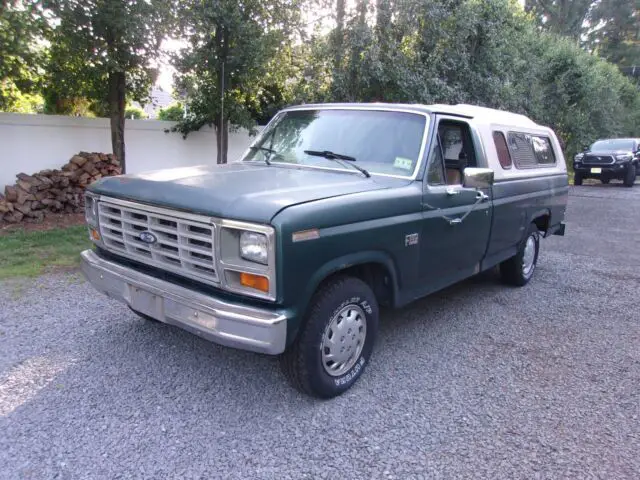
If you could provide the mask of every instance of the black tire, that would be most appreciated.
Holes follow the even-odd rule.
[[[574,176],[574,185],[578,186],[582,185],[583,179],[582,174],[578,173],[575,173]]]
[[[600,179],[602,184],[609,184],[610,182],[610,178],[606,177],[603,177]]]
[[[321,398],[331,398],[340,395],[349,389],[362,374],[371,355],[377,334],[379,313],[377,301],[371,289],[365,282],[353,277],[339,277],[320,288],[313,298],[305,323],[294,343],[281,357],[280,361],[284,373],[293,386],[304,393]],[[348,307],[354,307],[353,311],[362,312],[358,317],[365,326],[364,342],[353,348],[361,348],[359,355],[346,362],[344,366],[352,365],[338,376],[333,376],[325,369],[322,351],[324,335],[336,335],[329,329],[333,319],[338,319],[341,312],[349,312]],[[358,329],[362,333],[362,326]],[[329,346],[325,351],[330,351]]]
[[[129,305],[129,309],[137,315],[143,319],[149,321],[161,323],[160,321],[150,316],[133,309]]]
[[[636,179],[636,166],[632,164],[630,164],[628,168],[623,182],[626,187],[633,187],[634,184]]]
[[[500,264],[500,270],[503,281],[507,284],[520,287],[526,285],[532,277],[536,268],[539,251],[540,236],[539,231],[536,225],[533,222],[529,227],[526,234],[519,247],[516,255],[505,261]],[[532,265],[528,270],[524,268],[524,260],[525,248],[530,237],[532,239],[535,246]]]

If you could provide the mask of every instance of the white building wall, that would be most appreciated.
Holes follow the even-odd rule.
[[[44,169],[60,168],[75,154],[81,151],[110,153],[111,149],[109,120],[104,118],[91,118],[45,115],[31,115],[0,113],[0,191],[4,190],[4,185],[16,183],[15,175],[21,172],[31,174]],[[129,173],[166,168],[207,164],[215,164],[217,154],[215,131],[207,127],[192,133],[185,140],[180,133],[164,133],[175,123],[153,120],[125,120],[125,142],[127,169]],[[228,160],[233,161],[238,159],[253,140],[245,130],[229,134]]]

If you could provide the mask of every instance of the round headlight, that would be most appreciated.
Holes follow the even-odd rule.
[[[268,244],[266,235],[257,232],[243,231],[240,236],[240,253],[241,257],[247,260],[263,264],[268,264]]]

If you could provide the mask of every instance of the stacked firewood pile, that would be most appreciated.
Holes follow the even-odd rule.
[[[29,221],[37,222],[42,221],[47,212],[66,213],[77,213],[82,212],[84,205],[84,189],[93,182],[105,176],[119,175],[121,171],[119,162],[115,156],[111,154],[81,152],[73,157],[59,170],[44,170],[32,175],[21,173],[17,175],[17,181],[15,185],[5,187],[4,195],[0,194],[0,220],[10,223]]]

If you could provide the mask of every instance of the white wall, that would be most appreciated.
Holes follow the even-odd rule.
[[[46,115],[31,115],[0,113],[0,191],[4,190],[5,185],[15,183],[15,174],[22,172],[31,174],[44,169],[61,168],[75,153],[82,151],[111,153],[111,146],[109,120],[102,118],[88,118]],[[215,164],[217,151],[215,133],[212,128],[206,127],[189,135],[185,141],[180,133],[164,133],[175,123],[153,120],[125,120],[125,142],[127,169],[129,173],[165,168],[209,164]],[[245,130],[229,134],[228,161],[236,161],[254,139]]]

